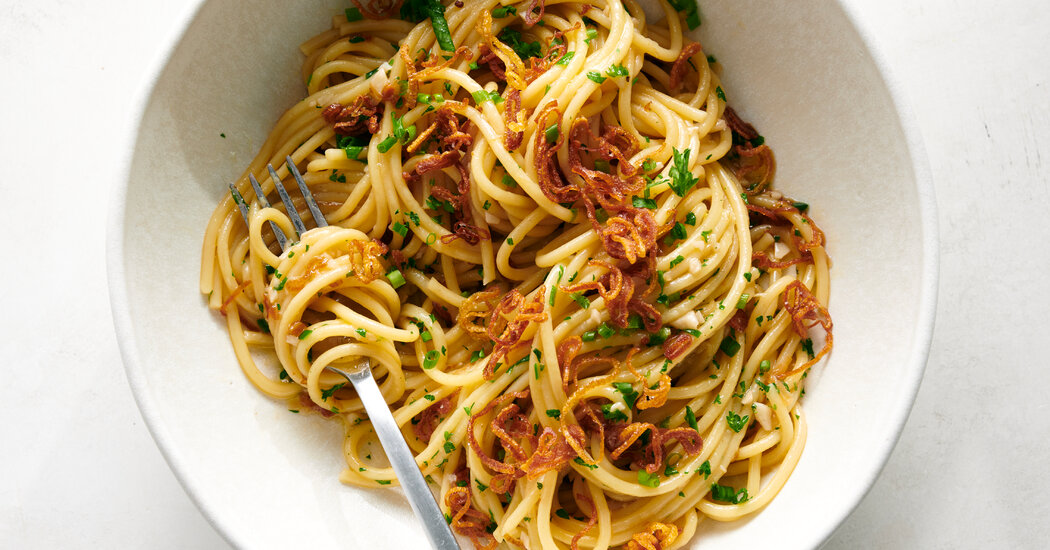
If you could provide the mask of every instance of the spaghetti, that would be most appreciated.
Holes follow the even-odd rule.
[[[807,214],[807,206],[772,189],[775,159],[759,133],[727,106],[714,59],[684,36],[683,24],[698,25],[696,6],[660,4],[664,20],[652,24],[635,1],[600,0],[587,4],[538,0],[503,5],[491,0],[463,0],[447,7],[431,0],[361,5],[333,18],[332,28],[302,44],[307,97],[283,115],[236,185],[244,197],[254,197],[247,175],[256,175],[274,208],[252,204],[246,228],[229,196],[217,206],[204,237],[201,290],[225,319],[241,369],[263,393],[290,401],[293,411],[316,411],[345,425],[343,482],[368,488],[396,485],[354,391],[325,369],[369,356],[384,396],[455,531],[487,549],[503,543],[531,548],[673,548],[688,543],[705,517],[726,522],[758,511],[780,491],[802,453],[807,429],[799,400],[808,369],[832,348],[824,235]],[[273,162],[279,178],[290,179],[284,157],[291,154],[330,225],[308,231],[282,252],[267,221],[295,235],[264,167]],[[305,202],[293,199],[305,219]]]

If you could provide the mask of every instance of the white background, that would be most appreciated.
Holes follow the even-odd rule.
[[[930,361],[913,412],[881,478],[826,548],[1045,548],[1050,537],[1050,422],[1046,393],[1048,356],[1037,344],[1050,340],[1050,295],[1045,288],[1050,266],[1050,7],[1039,1],[978,2],[973,0],[848,0],[888,60],[923,133],[936,187],[941,248],[940,299]],[[0,363],[5,382],[0,401],[0,548],[228,548],[186,497],[151,440],[130,394],[112,328],[106,283],[104,242],[108,203],[128,152],[133,100],[143,89],[145,76],[192,2],[0,0],[0,197],[4,205],[0,220],[7,246],[0,256]]]

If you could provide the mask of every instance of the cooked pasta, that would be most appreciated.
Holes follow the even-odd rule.
[[[656,24],[634,0],[497,2],[465,0],[446,7],[431,0],[363,4],[333,17],[331,28],[302,44],[307,96],[282,116],[236,185],[251,207],[246,228],[231,196],[220,202],[209,222],[203,245],[201,288],[210,306],[223,314],[241,370],[262,393],[289,401],[292,411],[322,413],[345,426],[343,483],[370,488],[396,485],[358,398],[327,366],[349,365],[369,356],[376,379],[453,528],[483,549],[505,544],[535,548],[674,548],[687,544],[704,518],[727,522],[755,512],[774,499],[799,460],[807,434],[799,399],[808,369],[832,349],[824,236],[801,204],[773,189],[774,156],[761,135],[727,106],[717,62],[685,35],[700,22],[695,3],[659,4]],[[330,225],[308,231],[281,251],[268,222],[295,236],[265,167],[270,162],[291,183],[284,156],[292,156]],[[247,182],[256,175],[275,207],[261,208]],[[306,204],[295,194],[295,204],[308,222]]]

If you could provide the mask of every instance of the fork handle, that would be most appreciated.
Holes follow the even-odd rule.
[[[421,519],[431,546],[437,550],[461,550],[432,494],[430,489],[417,465],[414,457],[393,417],[389,407],[382,395],[368,365],[351,372],[342,373],[350,380],[363,404],[390,462],[415,514]]]

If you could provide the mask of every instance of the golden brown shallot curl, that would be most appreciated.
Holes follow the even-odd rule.
[[[738,179],[740,179],[746,193],[753,194],[764,192],[771,184],[774,178],[776,165],[774,156],[771,148],[763,143],[756,145],[756,141],[761,137],[752,125],[741,119],[731,107],[727,106],[723,115],[727,124],[734,134],[734,152],[738,155],[734,163],[730,158],[726,159]]]
[[[653,522],[648,525],[644,531],[634,534],[627,545],[628,550],[665,550],[671,546],[678,537],[678,529],[676,525]]]
[[[447,59],[435,53],[431,53],[428,58],[421,62],[421,69],[417,70],[415,62],[410,56],[406,47],[402,46],[398,53],[406,65],[408,73],[407,88],[405,94],[398,97],[404,97],[404,105],[409,109],[415,108],[418,100],[418,91],[421,84],[434,78],[435,74],[464,60],[471,58],[473,54],[471,49],[464,46],[460,47]]]
[[[683,48],[679,56],[673,64],[671,69],[668,87],[670,92],[674,94],[678,92],[684,82],[687,71],[692,57],[701,51],[701,47],[699,43],[692,42]]]
[[[360,240],[354,239],[345,244],[348,249],[347,254],[352,270],[353,275],[360,283],[367,284],[377,279],[386,273],[380,257],[387,253],[388,247],[379,240]]]
[[[682,332],[672,336],[665,341],[662,347],[665,358],[671,360],[675,360],[685,352],[692,343],[693,338],[689,334]]]
[[[487,362],[484,372],[485,379],[493,379],[495,365],[513,349],[518,346],[526,329],[530,323],[543,321],[547,320],[547,314],[544,310],[544,297],[546,287],[541,287],[532,301],[527,301],[517,289],[513,289],[502,298],[499,303],[492,311],[487,328],[487,335],[495,344]]]
[[[833,344],[833,323],[827,310],[802,282],[796,280],[788,285],[783,295],[784,307],[792,317],[793,327],[800,338],[805,338],[809,328],[819,325],[823,328],[826,334],[824,346],[813,358],[792,370],[779,376],[779,378],[785,378],[804,371],[814,364],[831,351]]]
[[[351,105],[345,106],[339,103],[333,103],[329,105],[322,111],[321,115],[325,122],[333,126],[335,133],[343,136],[361,134],[367,129],[368,133],[373,134],[379,132],[379,119],[382,115],[384,105],[369,93],[357,97]]]
[[[351,0],[353,4],[357,7],[362,15],[368,19],[377,20],[387,19],[393,16],[394,10],[401,3],[394,0],[370,0],[364,5],[358,0]]]
[[[494,550],[498,544],[495,538],[487,530],[490,520],[489,516],[473,508],[469,488],[456,486],[449,489],[445,496],[445,504],[448,508],[451,518],[450,524],[454,532],[470,538],[476,550]]]
[[[432,404],[419,414],[419,420],[412,428],[414,433],[421,441],[428,442],[433,434],[440,418],[449,414],[454,409],[453,400],[460,390],[457,390],[450,395]]]
[[[578,532],[572,539],[570,545],[571,550],[578,550],[578,541],[597,525],[597,510],[593,500],[590,496],[582,493],[575,493],[574,496],[578,502],[582,502],[587,504],[589,511],[584,512],[588,519],[586,524],[583,529]],[[582,505],[580,510],[583,511]]]
[[[546,132],[537,131],[535,135],[535,146],[534,163],[537,173],[537,182],[545,197],[554,202],[561,203],[571,203],[582,197],[580,190],[574,185],[566,182],[558,166],[556,155],[564,140],[562,133],[559,131],[555,142],[551,143],[547,140]],[[537,127],[546,129],[553,115],[554,124],[558,124],[561,114],[558,108],[557,101],[550,101],[539,113],[536,117]]]
[[[487,332],[485,324],[477,324],[477,320],[486,321],[499,301],[499,297],[503,292],[502,288],[495,287],[484,291],[474,293],[466,299],[460,307],[457,318],[457,324],[466,332],[476,339],[482,340],[487,339]]]

